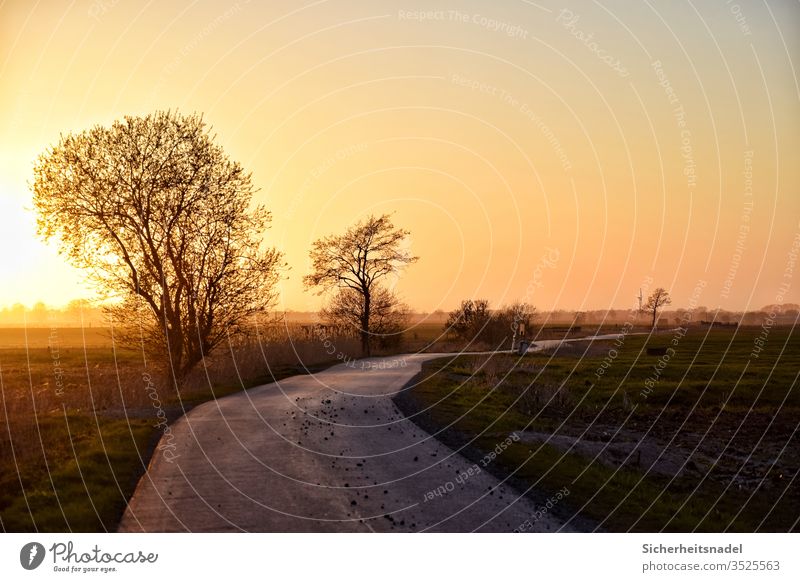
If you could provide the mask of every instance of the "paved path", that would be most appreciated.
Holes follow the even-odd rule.
[[[421,354],[356,361],[354,368],[343,364],[314,375],[297,376],[200,405],[172,425],[176,458],[172,461],[156,450],[148,470],[139,483],[122,520],[119,531],[193,531],[332,532],[407,531],[511,531],[530,518],[538,508],[474,464],[442,444],[401,415],[390,398],[418,372],[423,362],[437,355]],[[547,516],[535,522],[532,531],[556,531],[562,522]],[[429,494],[438,488],[442,495]]]

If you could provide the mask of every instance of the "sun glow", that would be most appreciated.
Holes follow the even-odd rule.
[[[36,233],[36,220],[34,212],[25,206],[25,201],[30,199],[30,194],[17,192],[3,183],[0,187],[0,262],[0,305],[9,305],[13,303],[22,303],[28,306],[40,301],[54,307],[61,307],[77,297],[91,297],[94,293],[89,285],[83,282],[84,278],[82,273],[66,264],[53,244],[45,243]]]
[[[176,3],[140,8],[134,3],[105,3],[102,13],[87,13],[85,4],[11,2],[0,20],[0,234],[0,304],[40,301],[61,304],[87,293],[81,275],[36,236],[29,187],[34,160],[64,134],[159,110],[202,113],[228,155],[253,173],[257,197],[274,215],[264,243],[281,248],[291,269],[281,284],[282,309],[316,310],[322,301],[302,287],[312,240],[339,231],[370,214],[394,213],[420,260],[392,283],[407,303],[417,310],[452,309],[461,299],[486,297],[496,306],[526,298],[538,259],[551,248],[561,257],[529,298],[541,309],[628,308],[646,276],[669,288],[678,305],[686,304],[698,279],[709,282],[702,304],[730,309],[754,309],[773,302],[800,219],[800,168],[790,158],[800,147],[800,112],[790,56],[797,54],[797,37],[775,34],[776,22],[790,22],[797,9],[782,3],[747,14],[753,49],[730,13],[710,6],[689,13],[677,6],[612,2],[608,9],[586,2],[574,15],[521,2],[491,4],[491,22],[508,23],[502,30],[483,24],[488,7],[477,18],[425,20],[420,13],[379,1],[370,4],[315,3],[299,8],[278,2],[237,4],[234,10],[214,3]],[[754,205],[743,225],[748,188]],[[746,225],[744,252],[736,250]],[[624,64],[624,76],[608,62]],[[742,176],[746,161],[753,178]]]

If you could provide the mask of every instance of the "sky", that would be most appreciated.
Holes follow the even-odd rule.
[[[161,109],[202,113],[226,152],[252,172],[259,202],[274,214],[264,240],[282,250],[290,267],[280,285],[280,309],[317,310],[322,299],[302,287],[312,240],[343,230],[369,214],[392,213],[395,224],[412,232],[405,245],[421,259],[388,283],[416,311],[451,310],[462,298],[487,298],[495,306],[523,300],[542,310],[630,308],[641,288],[666,287],[677,306],[695,304],[731,310],[757,309],[766,304],[800,301],[800,174],[799,3],[792,1],[737,3],[731,1],[475,2],[294,1],[246,2],[88,0],[35,2],[11,0],[0,5],[0,305],[41,301],[54,306],[94,294],[81,273],[67,264],[55,245],[37,239],[29,185],[36,158],[64,134]]]

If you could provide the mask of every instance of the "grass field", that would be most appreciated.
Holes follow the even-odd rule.
[[[772,328],[764,342],[762,328],[719,331],[693,330],[684,336],[668,331],[651,337],[630,335],[619,341],[574,342],[550,352],[525,355],[464,356],[427,363],[416,384],[395,399],[402,410],[424,428],[473,459],[480,459],[511,432],[520,437],[488,468],[539,500],[567,486],[571,494],[554,509],[566,517],[579,516],[603,531],[797,531],[800,514],[800,438],[797,431],[800,420],[800,334],[788,328]],[[664,355],[647,355],[647,347],[673,348]],[[763,344],[763,349],[754,356],[754,347]]]
[[[512,431],[521,436],[488,468],[545,501],[549,493],[568,486],[571,494],[555,509],[604,530],[785,531],[796,528],[800,509],[798,448],[800,339],[787,328],[773,328],[757,358],[752,355],[762,330],[693,332],[677,339],[670,331],[651,337],[629,335],[623,342],[601,341],[567,344],[552,352],[525,355],[465,356],[426,364],[422,381],[397,400],[402,409],[423,427],[476,460]],[[116,348],[107,329],[0,329],[0,526],[5,531],[113,531],[163,431],[162,417],[171,422],[198,403],[290,375],[321,369],[334,362],[319,340],[273,341],[261,346],[248,345],[223,350],[209,364],[210,384],[202,370],[180,394],[155,380],[148,389],[149,365],[139,352]],[[465,346],[442,334],[442,325],[425,323],[408,331],[402,350],[457,351]],[[670,347],[676,338],[675,351],[653,381],[661,357],[647,355],[646,346]],[[337,340],[337,347],[356,353],[356,340]]]
[[[83,532],[114,531],[166,425],[199,403],[291,375],[313,372],[334,363],[319,339],[299,339],[292,344],[277,338],[262,345],[221,346],[216,357],[208,362],[208,376],[201,368],[179,394],[158,376],[139,351],[116,348],[108,329],[50,328],[0,329],[0,528],[4,531]],[[337,348],[355,355],[357,340],[337,339]]]

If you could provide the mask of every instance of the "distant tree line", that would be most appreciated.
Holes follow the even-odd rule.
[[[57,326],[71,327],[76,326],[97,326],[106,325],[108,320],[103,306],[91,301],[80,299],[70,301],[64,308],[49,307],[44,302],[38,302],[29,307],[19,303],[4,307],[0,311],[0,325],[20,327],[27,325],[32,327]]]

